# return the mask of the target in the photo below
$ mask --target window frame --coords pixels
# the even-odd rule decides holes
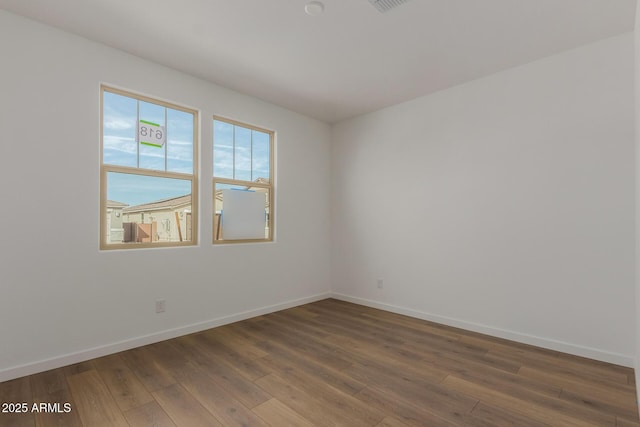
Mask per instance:
[[[101,84],[100,89],[100,210],[100,250],[129,249],[196,246],[198,242],[198,167],[199,137],[199,111],[194,109],[126,90],[116,88],[112,86]],[[183,112],[193,115],[193,165],[191,173],[184,173],[125,166],[113,165],[104,163],[104,95],[107,92]],[[191,182],[191,239],[180,242],[149,242],[107,243],[107,212],[108,208],[107,187],[107,177],[109,173],[119,173],[131,175],[137,175],[160,178],[178,179]]]
[[[215,121],[223,122],[227,124],[240,127],[259,132],[264,133],[269,135],[269,172],[268,183],[227,178],[220,178],[215,176],[215,166],[212,172],[212,241],[213,245],[244,243],[258,243],[273,242],[275,233],[275,208],[274,204],[275,198],[275,171],[274,167],[275,163],[275,131],[227,118],[222,116],[214,115],[212,119],[213,129],[212,142],[212,165],[215,165]],[[216,210],[216,184],[238,185],[239,186],[264,188],[268,190],[269,194],[269,211],[266,223],[269,231],[269,235],[263,239],[241,239],[227,240],[216,238],[217,229]]]

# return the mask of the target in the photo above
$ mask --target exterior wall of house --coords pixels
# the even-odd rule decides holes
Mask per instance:
[[[123,240],[123,207],[112,207],[107,207],[107,243],[121,243]]]
[[[156,229],[156,234],[153,241],[165,242],[169,241],[174,242],[183,241],[191,240],[189,223],[190,221],[190,205],[169,209],[123,213],[124,223],[132,223],[147,224],[155,222],[157,224]],[[178,218],[176,222],[176,213]]]

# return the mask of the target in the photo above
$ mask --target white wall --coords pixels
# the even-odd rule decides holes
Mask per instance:
[[[330,127],[323,123],[46,26],[0,11],[0,226],[2,230],[0,248],[0,381],[34,372],[328,295],[330,290],[329,247]],[[192,107],[201,109],[200,236],[198,247],[123,251],[99,251],[99,84],[103,82]],[[212,247],[211,242],[212,114],[217,114],[277,131],[276,243]],[[167,312],[159,316],[154,313],[154,300],[166,297]]]
[[[640,349],[634,350],[634,250],[633,36],[620,36],[335,125],[332,138],[325,124],[0,10],[0,199],[4,208],[0,210],[0,381],[325,296],[332,281],[335,293],[346,299],[630,366]],[[99,82],[107,83],[201,109],[200,243],[197,247],[130,251],[99,251]],[[214,113],[277,130],[277,243],[212,247],[211,243],[211,124],[208,120]],[[166,297],[167,313],[155,315],[153,301]],[[167,265],[163,271],[139,269],[139,265]],[[377,278],[384,278],[384,289],[376,289]],[[334,243],[329,245],[329,219]]]
[[[634,343],[634,190],[633,35],[625,34],[338,124],[332,130],[332,264],[334,292],[346,299],[559,350],[633,366]],[[376,279],[384,279],[384,289],[376,289]]]

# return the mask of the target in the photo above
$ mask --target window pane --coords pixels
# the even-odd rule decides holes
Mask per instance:
[[[213,173],[216,177],[233,179],[233,140],[234,126],[224,122],[214,120],[214,150],[213,157],[214,161],[213,168]]]
[[[185,180],[109,172],[107,176],[107,216],[106,243],[136,243],[192,241],[192,219],[191,180]]]
[[[172,109],[167,109],[168,124],[167,125],[167,170],[172,172],[187,173],[193,173],[193,168],[194,116],[190,113]]]
[[[103,163],[108,164],[122,166],[137,167],[137,148],[135,139],[136,129],[137,105],[137,100],[127,97],[104,91],[103,100]]]
[[[253,135],[252,152],[252,181],[255,181],[259,179],[263,179],[270,182],[270,135],[266,133],[257,131],[252,131]]]
[[[234,179],[240,180],[251,181],[251,141],[252,131],[246,128],[235,126],[234,145],[234,154],[235,152],[234,164],[235,170]]]
[[[215,205],[214,228],[214,239],[218,241],[225,240],[224,236],[225,224],[224,201],[225,194],[229,195],[234,193],[226,193],[227,190],[237,191],[241,194],[249,193],[252,195],[262,194],[263,198],[264,214],[259,215],[261,221],[264,221],[264,234],[257,237],[252,237],[252,239],[261,238],[268,239],[270,231],[269,228],[269,189],[258,187],[250,187],[239,185],[225,184],[215,183]],[[229,225],[231,220],[236,220],[227,216],[227,225]],[[226,215],[230,215],[229,211]],[[237,233],[237,229],[233,232]],[[228,240],[236,240],[234,239],[227,239]]]
[[[139,144],[140,154],[140,163],[138,167],[148,169],[165,171],[165,147],[156,147],[143,144]],[[166,126],[165,119],[165,107],[158,105],[142,101],[139,102],[140,114],[140,119],[149,122],[157,124],[161,126]]]

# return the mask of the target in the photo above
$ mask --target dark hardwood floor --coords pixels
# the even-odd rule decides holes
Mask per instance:
[[[465,331],[330,299],[54,370],[0,383],[0,402],[25,402],[30,406],[27,413],[0,413],[0,426],[187,426],[365,426],[394,427],[417,426],[639,426],[633,370]],[[32,403],[61,403],[60,412],[31,412]],[[65,413],[62,403],[69,403],[71,411]]]

